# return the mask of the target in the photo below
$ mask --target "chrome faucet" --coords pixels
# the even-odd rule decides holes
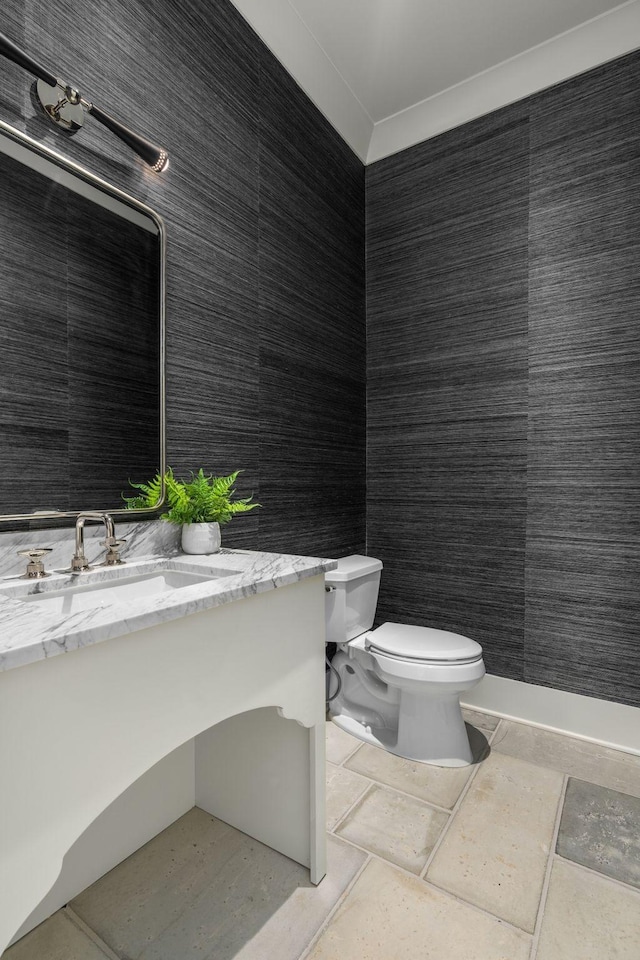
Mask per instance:
[[[88,570],[90,566],[84,552],[84,526],[86,521],[90,520],[104,523],[105,529],[105,543],[108,545],[116,542],[113,520],[108,513],[92,512],[85,512],[78,515],[76,520],[75,533],[75,553],[71,561],[71,571],[77,573]]]

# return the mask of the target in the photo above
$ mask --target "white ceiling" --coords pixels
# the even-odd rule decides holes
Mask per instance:
[[[239,10],[361,158],[370,162],[528,94],[640,46],[640,0],[620,4],[615,0],[232,0]]]

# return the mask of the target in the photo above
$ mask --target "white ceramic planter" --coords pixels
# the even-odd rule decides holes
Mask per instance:
[[[213,523],[199,523],[183,524],[181,543],[183,552],[194,555],[204,555],[219,552],[221,544],[221,535],[219,522]]]

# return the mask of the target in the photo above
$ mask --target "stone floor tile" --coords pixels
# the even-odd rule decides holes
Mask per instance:
[[[327,829],[331,831],[348,810],[370,786],[371,782],[363,777],[344,768],[327,762],[326,795],[326,809]]]
[[[414,873],[419,873],[424,866],[428,857],[448,819],[448,815],[412,798],[375,784],[370,791],[338,827],[336,834]]]
[[[554,860],[536,960],[627,960],[637,960],[640,955],[640,894],[599,875],[561,860]]]
[[[441,887],[529,932],[533,932],[563,783],[563,775],[514,758],[492,753],[479,770],[427,872],[427,878]]]
[[[523,724],[504,720],[492,744],[492,750],[524,759],[536,764],[558,770],[571,776],[640,797],[640,757],[550,731]]]
[[[329,867],[327,876],[318,887],[311,886],[306,868],[195,808],[73,900],[72,908],[119,955],[132,960],[258,960],[277,955],[278,960],[297,960],[366,859],[364,853],[334,838],[328,838]]]
[[[580,780],[569,779],[556,850],[560,855],[615,879],[640,888],[640,799]]]
[[[367,866],[343,901],[338,911],[304,960],[528,960],[530,937],[414,878],[403,873],[389,865],[373,860]]]
[[[326,726],[326,759],[335,764],[340,764],[356,750],[363,742],[340,728],[331,721],[327,721]]]
[[[348,769],[423,800],[448,809],[453,807],[472,773],[476,768],[472,765],[466,767],[450,768],[441,767],[404,759],[372,745],[366,744],[344,764]]]
[[[108,955],[69,919],[64,910],[60,910],[21,939],[3,954],[3,960],[107,960]]]
[[[493,732],[496,728],[501,718],[490,714],[486,714],[469,708],[462,708],[462,712],[465,722],[485,732]]]

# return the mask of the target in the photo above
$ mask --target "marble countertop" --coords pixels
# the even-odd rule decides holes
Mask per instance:
[[[131,577],[164,569],[214,576],[218,572],[219,578],[184,586],[165,593],[123,601],[106,601],[104,606],[67,613],[54,612],[47,603],[25,601],[19,598],[27,592],[42,594],[71,587],[82,587],[114,577],[113,569],[97,568],[79,575],[53,570],[50,576],[41,580],[27,581],[14,575],[0,578],[0,671],[5,671],[139,630],[294,583],[336,568],[336,560],[270,553],[223,549],[220,553],[206,556],[175,555],[136,557],[114,570],[116,578]]]

